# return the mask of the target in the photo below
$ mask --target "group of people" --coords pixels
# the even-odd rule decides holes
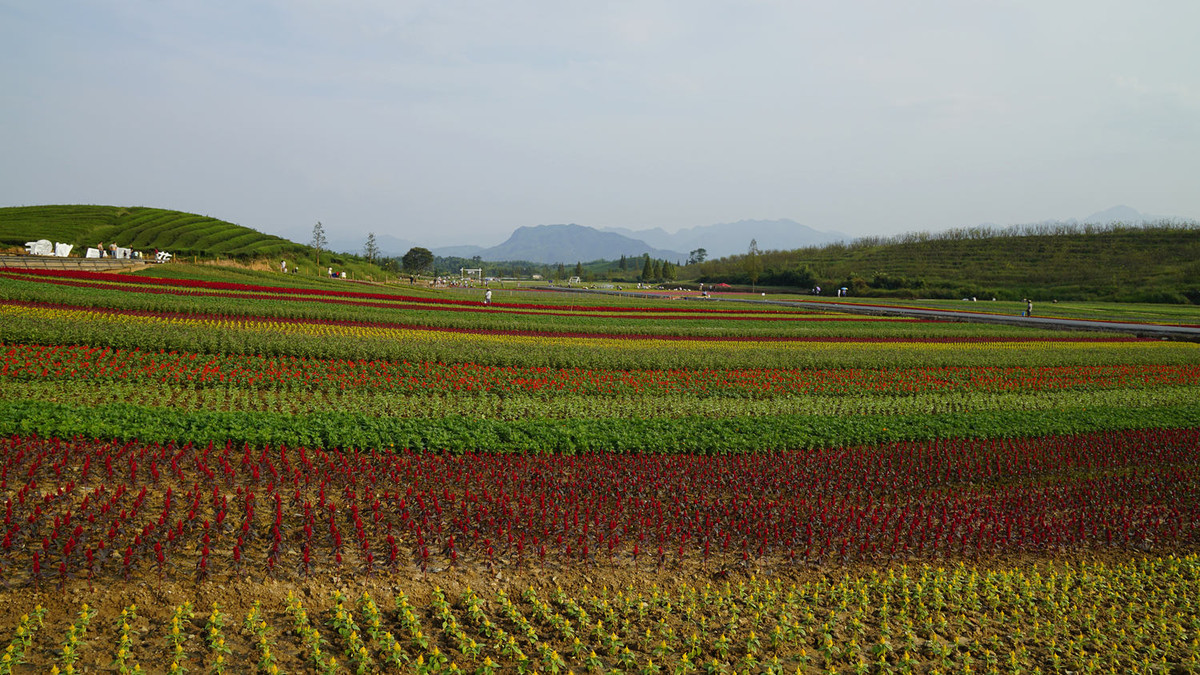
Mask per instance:
[[[116,242],[112,242],[106,246],[102,241],[97,244],[96,249],[100,258],[129,258],[144,259],[146,255],[144,252],[136,251],[120,247]],[[166,260],[160,259],[160,250],[154,247],[152,260],[156,262],[163,262]],[[170,255],[164,253],[165,258],[169,259]]]
[[[100,257],[117,257],[117,251],[119,247],[114,241],[107,246],[101,241],[97,246],[97,248],[100,252]],[[157,257],[158,249],[155,249],[155,254]]]

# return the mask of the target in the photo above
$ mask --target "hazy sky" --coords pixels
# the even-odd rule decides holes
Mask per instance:
[[[500,243],[516,226],[555,223],[668,229],[753,218],[782,218],[856,235],[1079,217],[1120,203],[1154,214],[1200,218],[1200,1],[921,0],[865,2],[740,1],[406,0],[0,0],[0,205],[83,203],[156,206],[198,212],[306,242],[316,220],[339,234],[384,233],[430,245]]]

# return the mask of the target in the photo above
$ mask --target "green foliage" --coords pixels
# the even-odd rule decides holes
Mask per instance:
[[[933,415],[879,415],[845,416],[782,415],[773,417],[618,419],[547,419],[497,420],[450,416],[433,419],[378,417],[356,413],[322,412],[306,415],[248,412],[191,411],[134,406],[120,403],[86,408],[42,401],[0,401],[0,434],[129,439],[160,442],[198,443],[232,441],[237,444],[375,448],[388,447],[433,451],[526,452],[571,454],[585,452],[677,452],[721,454],[781,449],[851,446],[891,441],[965,437],[987,438],[1061,434],[1124,429],[1190,427],[1200,425],[1200,402],[1152,409],[1102,408],[1093,410],[995,411]]]
[[[818,285],[830,289],[847,285],[852,295],[907,297],[957,298],[973,296],[1006,299],[1112,300],[1127,302],[1200,303],[1200,229],[1193,224],[1163,223],[1155,226],[1096,228],[1031,228],[1008,231],[975,230],[936,236],[915,234],[887,239],[866,237],[851,244],[838,244],[787,251],[769,251],[758,254],[763,268],[760,284],[806,289]],[[701,281],[751,284],[754,255],[750,253],[698,263],[687,271]],[[800,272],[807,266],[813,276]]]
[[[366,257],[368,261],[373,261],[381,255],[377,244],[375,232],[369,232],[364,248],[364,257]]]
[[[758,247],[756,240],[752,239],[749,246],[747,253],[742,259],[742,265],[746,276],[749,280],[752,287],[757,284],[763,269],[762,255]]]
[[[432,264],[434,259],[432,252],[425,248],[421,247],[412,247],[402,258],[403,267],[406,273],[413,274],[419,274],[428,270]]]

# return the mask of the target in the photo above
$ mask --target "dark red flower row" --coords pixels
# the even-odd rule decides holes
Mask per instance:
[[[757,397],[812,394],[917,393],[1080,390],[1200,385],[1200,365],[1137,365],[1049,367],[951,367],[896,369],[770,369],[603,370],[578,368],[502,367],[476,364],[199,354],[191,352],[161,352],[65,345],[0,345],[0,376],[21,379],[138,381],[243,386],[289,387],[293,385],[366,389],[407,394],[426,394],[439,391],[525,394],[549,392],[582,395],[671,395]]]
[[[1062,550],[1192,551],[1200,540],[1200,429],[1134,431],[1025,439],[959,440],[728,456],[606,454],[575,456],[401,454],[296,448],[202,447],[16,437],[0,439],[0,489],[5,493],[0,563],[6,584],[44,583],[76,577],[110,579],[144,572],[179,578],[261,573],[291,577],[344,569],[369,574],[462,565],[665,565],[680,562],[719,566],[748,562],[776,567],[831,562],[956,559]]]

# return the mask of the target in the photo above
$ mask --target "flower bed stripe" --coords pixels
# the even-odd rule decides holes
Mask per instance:
[[[1132,343],[1157,344],[1158,340],[1120,336],[1058,336],[1024,337],[973,336],[917,338],[905,337],[773,336],[749,337],[652,335],[648,334],[615,334],[492,329],[444,328],[396,323],[217,315],[93,308],[55,304],[0,300],[0,316],[57,318],[75,321],[99,321],[136,322],[151,325],[188,325],[237,330],[263,330],[333,337],[393,337],[399,339],[413,339],[435,335],[456,335],[478,339],[533,340],[572,340],[585,347],[589,341],[604,344],[636,344],[644,348],[661,348],[667,344],[699,345],[713,343],[752,345],[757,344],[788,344],[807,347],[824,344],[897,345],[901,344],[988,345],[1017,348],[1030,344],[1125,344]]]
[[[0,376],[22,380],[86,380],[264,387],[318,387],[357,388],[408,394],[448,393],[637,396],[684,394],[703,397],[726,396],[749,398],[819,394],[866,395],[876,394],[909,395],[924,393],[1080,390],[1200,385],[1200,364],[1036,367],[953,367],[892,369],[743,369],[609,370],[576,368],[504,367],[467,363],[451,363],[213,355],[190,352],[159,352],[66,345],[0,345]]]
[[[1046,411],[985,411],[966,413],[843,416],[785,415],[768,417],[616,419],[547,419],[497,420],[449,416],[437,419],[376,417],[345,413],[319,413],[300,416],[259,412],[182,411],[166,408],[146,408],[124,404],[78,407],[47,402],[22,400],[0,402],[0,434],[101,438],[186,443],[221,442],[367,448],[405,448],[424,451],[533,453],[630,452],[720,454],[952,438],[1003,438],[1127,429],[1200,427],[1200,402],[1145,410],[1116,407]]]

